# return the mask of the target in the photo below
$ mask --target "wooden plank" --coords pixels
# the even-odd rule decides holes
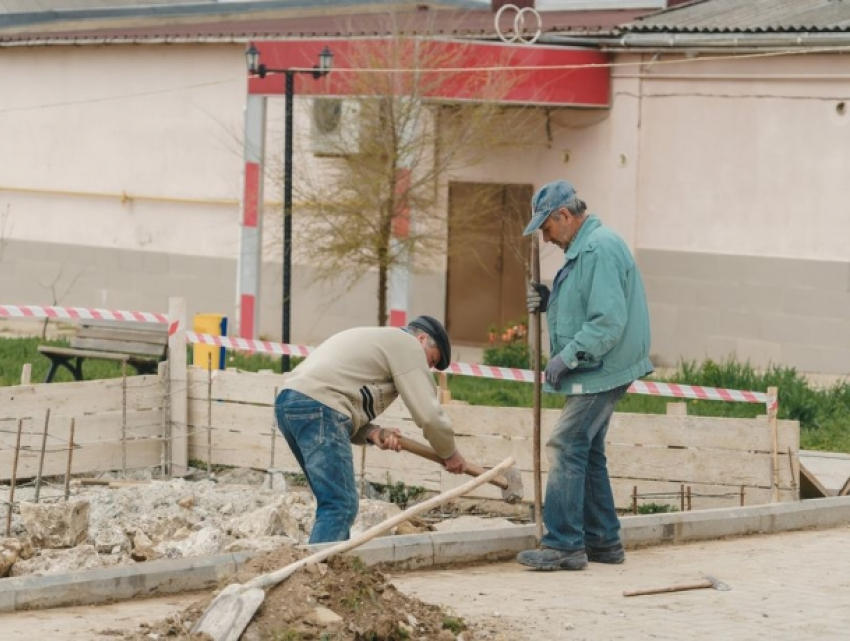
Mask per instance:
[[[217,429],[234,431],[246,435],[268,437],[270,428],[274,420],[274,413],[270,406],[253,405],[213,401],[211,406],[212,426]],[[208,421],[207,416],[208,410],[207,401],[199,399],[190,399],[188,406],[190,431],[206,430]]]
[[[122,379],[108,379],[104,380],[43,384],[23,386],[0,387],[0,419],[19,418],[34,416],[43,416],[46,408],[51,408],[51,414],[55,416],[76,416],[121,410],[122,400]],[[163,397],[163,389],[158,377],[153,375],[127,377],[127,404],[129,412],[162,407]]]
[[[275,399],[275,390],[282,387],[285,377],[278,374],[257,374],[227,370],[214,370],[212,381],[212,396],[215,400],[257,404],[272,406]],[[207,393],[207,370],[191,366],[189,370],[189,379],[190,383],[189,394],[190,399],[206,399]]]
[[[121,416],[119,412],[75,417],[75,451],[73,459],[73,473],[115,470],[121,469]],[[160,462],[162,414],[161,410],[129,413],[127,417],[127,443],[128,467],[132,468],[157,466]],[[43,472],[47,476],[64,474],[67,461],[67,449],[71,417],[55,417],[51,416]],[[18,477],[23,478],[36,475],[40,452],[43,417],[26,426],[21,444]],[[14,441],[10,440],[11,435],[5,431],[0,431],[0,480],[10,479]],[[0,430],[11,421],[0,422]]]
[[[169,399],[167,405],[169,411],[168,424],[170,428],[166,437],[170,439],[170,450],[166,450],[166,471],[169,475],[182,476],[188,472],[188,418],[187,399],[188,391],[186,325],[186,299],[172,296],[169,300],[169,309],[168,313],[169,325],[176,328],[168,334],[168,353],[172,355],[168,362],[167,374]]]
[[[166,348],[160,345],[136,341],[108,340],[100,338],[89,338],[76,336],[72,339],[70,343],[72,349],[102,353],[113,353],[128,354],[140,357],[149,357],[152,359],[164,359]]]
[[[137,327],[130,327],[120,324],[98,326],[84,325],[76,332],[75,336],[90,339],[99,339],[117,341],[140,342],[159,345],[164,349],[167,345],[168,334],[166,324],[144,323]]]

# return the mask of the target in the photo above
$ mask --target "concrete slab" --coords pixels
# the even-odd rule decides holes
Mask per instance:
[[[850,455],[846,454],[801,450],[799,454],[800,463],[804,465],[807,470],[816,477],[818,481],[827,491],[831,495],[835,497],[850,477]]]
[[[68,574],[0,579],[0,612],[109,602],[117,600],[210,589],[232,574],[252,556],[248,551],[232,554],[149,562],[130,566],[74,572]],[[850,524],[850,497],[832,497],[794,503],[624,517],[622,521],[623,540],[628,549],[807,529],[839,527]],[[524,525],[485,530],[429,533],[376,539],[354,551],[367,565],[386,564],[401,569],[423,568],[460,562],[487,561],[512,558],[517,552],[535,546],[536,525]]]

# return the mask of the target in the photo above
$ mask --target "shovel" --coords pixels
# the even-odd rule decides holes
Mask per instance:
[[[206,633],[215,641],[238,641],[265,597],[264,589],[272,587],[283,581],[298,570],[311,564],[318,563],[332,556],[360,546],[397,525],[421,513],[429,511],[486,483],[514,464],[514,459],[510,456],[496,466],[466,483],[409,508],[389,519],[372,527],[352,539],[333,545],[273,572],[256,577],[244,584],[230,584],[215,598],[192,629],[192,633]]]

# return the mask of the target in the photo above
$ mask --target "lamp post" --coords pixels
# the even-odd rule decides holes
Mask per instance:
[[[323,77],[331,71],[334,56],[326,45],[319,55],[319,63],[311,69],[272,69],[261,63],[259,50],[252,44],[246,52],[246,59],[249,74],[264,78],[269,73],[283,73],[285,77],[285,121],[283,204],[283,278],[282,343],[290,344],[291,276],[292,223],[292,178],[294,74],[299,73],[309,73],[316,79]],[[290,370],[290,355],[283,355],[281,363],[282,373]]]

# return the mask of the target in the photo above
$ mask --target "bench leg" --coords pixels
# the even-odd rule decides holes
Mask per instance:
[[[82,358],[76,356],[76,363],[71,362],[72,357],[50,356],[51,364],[44,382],[51,383],[59,367],[64,367],[69,371],[76,381],[83,381],[82,364]]]

